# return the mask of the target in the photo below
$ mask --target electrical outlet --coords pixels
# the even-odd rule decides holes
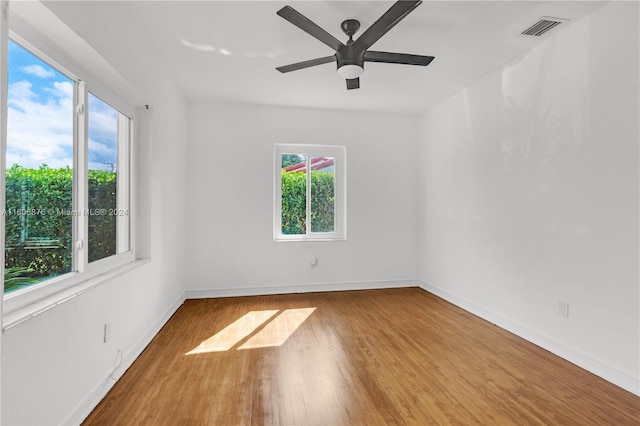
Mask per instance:
[[[564,318],[568,318],[569,316],[569,304],[568,302],[558,301],[558,315]]]
[[[103,343],[107,343],[110,340],[111,336],[111,324],[112,323],[108,322],[104,324],[103,333]]]

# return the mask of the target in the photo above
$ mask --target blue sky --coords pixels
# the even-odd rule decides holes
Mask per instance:
[[[73,81],[11,40],[9,44],[8,77],[9,82],[8,99],[7,144],[7,167],[17,164],[25,167],[36,168],[43,164],[53,168],[68,166],[72,166],[73,136]],[[90,169],[112,170],[117,161],[117,111],[98,98],[90,94],[88,107],[89,165]]]

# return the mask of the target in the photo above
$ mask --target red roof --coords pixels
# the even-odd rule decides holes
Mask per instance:
[[[311,160],[311,170],[320,170],[334,165],[335,161],[335,158],[317,157],[313,157]],[[284,169],[287,172],[306,172],[306,162],[303,162],[289,166]]]

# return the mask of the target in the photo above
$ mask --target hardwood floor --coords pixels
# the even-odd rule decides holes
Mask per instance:
[[[418,288],[399,289],[194,300],[187,300],[83,424],[88,425],[227,425],[261,424],[304,425],[386,425],[403,424],[426,425],[640,425],[640,398]]]

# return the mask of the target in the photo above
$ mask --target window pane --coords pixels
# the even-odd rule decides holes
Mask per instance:
[[[74,82],[70,79],[11,40],[8,52],[8,100],[6,168],[5,253],[5,291],[9,292],[72,270],[72,240],[73,136],[73,104]]]
[[[113,255],[117,253],[117,186],[118,164],[118,111],[89,92],[88,101],[88,205],[89,210],[88,221],[88,261],[92,262]]]
[[[282,234],[291,235],[295,235],[306,234],[306,156],[297,154],[282,154],[281,159],[282,171],[281,169],[282,178],[281,182],[282,198]]]
[[[310,162],[311,172],[311,232],[333,232],[335,227],[334,222],[335,200],[335,186],[334,182],[335,172],[335,158],[329,157],[313,157]]]

